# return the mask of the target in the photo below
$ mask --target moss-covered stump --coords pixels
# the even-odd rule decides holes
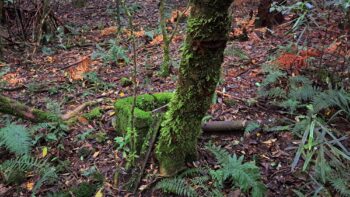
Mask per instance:
[[[140,153],[141,148],[143,144],[153,120],[152,114],[152,110],[153,110],[167,104],[172,97],[173,93],[157,93],[155,94],[147,94],[141,95],[136,97],[136,104],[134,112],[135,128],[138,136],[136,141],[136,145],[137,153]],[[131,110],[133,101],[133,97],[128,97],[119,100],[115,102],[116,117],[116,125],[117,131],[121,133],[121,134],[125,134],[129,131],[131,131]]]

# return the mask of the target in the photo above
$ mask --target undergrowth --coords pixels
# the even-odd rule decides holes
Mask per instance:
[[[292,171],[300,170],[309,172],[310,180],[314,187],[313,195],[320,195],[331,194],[336,192],[343,196],[350,196],[350,185],[346,184],[350,182],[348,166],[350,165],[350,153],[343,143],[343,141],[349,138],[339,131],[333,126],[340,122],[349,122],[350,118],[350,94],[348,90],[340,84],[335,85],[330,83],[325,85],[313,82],[311,79],[303,75],[291,76],[285,71],[273,66],[266,66],[264,69],[266,76],[265,80],[261,83],[261,87],[259,93],[261,98],[269,99],[270,104],[278,106],[286,110],[294,118],[288,120],[284,128],[292,131],[297,137],[301,139],[299,146],[295,154],[291,167]],[[295,193],[299,196],[305,195],[300,191],[295,189]]]
[[[175,177],[163,179],[156,185],[155,189],[159,189],[166,193],[172,193],[183,196],[195,197],[198,196],[206,196],[221,197],[225,196],[224,189],[229,189],[234,190],[239,189],[243,192],[251,196],[256,197],[264,196],[266,189],[264,185],[261,181],[261,177],[259,169],[254,162],[243,162],[244,156],[239,157],[235,154],[231,155],[225,150],[214,145],[205,146],[215,157],[220,168],[216,169],[212,169],[208,167],[204,168],[195,168],[186,170]]]

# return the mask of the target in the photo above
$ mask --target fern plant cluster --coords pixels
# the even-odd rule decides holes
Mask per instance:
[[[266,189],[261,180],[261,177],[259,169],[254,162],[243,162],[244,156],[238,157],[235,155],[230,155],[225,149],[212,145],[208,145],[207,148],[215,157],[220,168],[218,169],[212,169],[208,167],[188,169],[177,176],[173,178],[164,179],[156,185],[155,189],[159,189],[166,193],[173,193],[182,196],[196,197],[197,196],[202,196],[225,197],[224,189],[236,190],[240,189],[241,191],[254,197],[259,197],[264,196]]]
[[[12,123],[7,123],[4,128],[0,128],[0,147],[6,148],[9,152],[15,154],[15,159],[6,160],[0,164],[0,177],[3,182],[7,184],[21,184],[25,180],[28,173],[32,173],[38,176],[38,178],[32,190],[33,196],[43,184],[53,182],[57,177],[56,170],[53,166],[49,165],[47,161],[35,158],[30,155],[33,143],[32,139],[27,128],[21,125],[17,125]]]
[[[266,76],[258,92],[260,97],[265,98],[272,99],[273,103],[285,109],[289,110],[290,114],[294,114],[299,109],[305,109],[314,114],[319,114],[323,110],[331,108],[335,108],[338,110],[336,115],[343,113],[350,119],[350,93],[343,88],[331,88],[330,84],[328,89],[323,89],[319,86],[313,84],[312,80],[307,77],[302,75],[294,76],[290,76],[284,71],[275,66],[267,65],[269,66],[264,66],[263,70]]]
[[[331,192],[336,191],[343,196],[350,196],[349,171],[347,167],[350,163],[350,153],[342,141],[348,138],[337,132],[329,123],[335,120],[335,118],[340,116],[343,121],[350,121],[350,93],[343,88],[332,88],[332,84],[328,84],[328,88],[321,88],[321,86],[316,86],[307,76],[288,76],[287,73],[273,66],[268,66],[264,68],[266,77],[262,84],[259,92],[260,96],[272,100],[273,103],[289,111],[290,114],[294,116],[296,121],[290,122],[288,126],[283,128],[288,128],[294,132],[301,140],[292,164],[291,163],[292,170],[296,170],[301,162],[302,164],[301,170],[311,172],[309,174],[315,186],[315,195],[319,195]],[[297,195],[302,196],[300,191],[295,190]]]

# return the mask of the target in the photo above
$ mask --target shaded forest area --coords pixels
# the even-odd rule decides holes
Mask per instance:
[[[156,0],[99,0],[0,0],[0,196],[100,197],[105,196],[254,196],[350,196],[350,0],[321,1],[247,0]]]

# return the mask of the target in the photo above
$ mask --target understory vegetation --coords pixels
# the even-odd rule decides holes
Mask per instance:
[[[269,0],[234,2],[229,9],[230,21],[223,11],[207,20],[215,6],[202,8],[207,3],[197,0],[170,2],[163,0],[156,3],[120,0],[113,1],[81,0],[60,1],[52,0],[0,0],[0,196],[100,197],[105,196],[211,196],[215,197],[234,196],[350,196],[350,0],[314,1],[287,1]],[[215,32],[219,29],[230,31],[226,38],[223,31]],[[222,0],[223,8],[232,2]]]

